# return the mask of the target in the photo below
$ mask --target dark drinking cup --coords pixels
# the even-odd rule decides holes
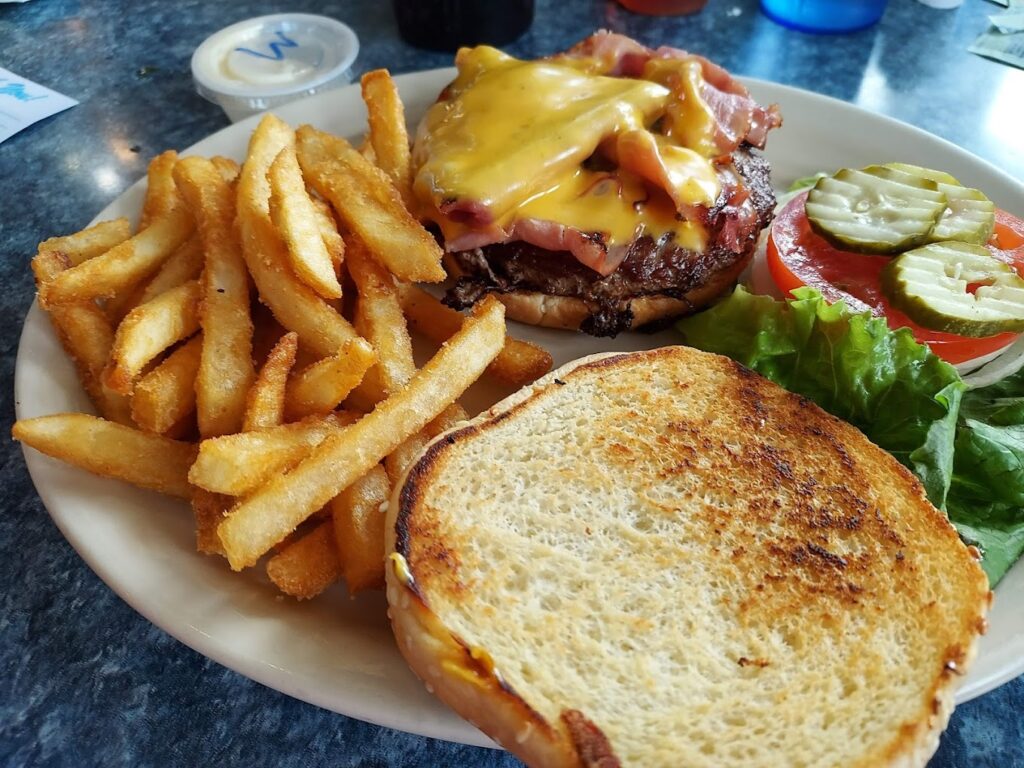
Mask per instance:
[[[523,34],[533,21],[534,0],[393,0],[393,7],[401,36],[412,45],[433,50],[454,51],[460,47],[480,44],[501,45],[511,42]]]

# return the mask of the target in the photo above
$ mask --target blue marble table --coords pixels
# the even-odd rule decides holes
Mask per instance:
[[[0,765],[76,766],[272,765],[277,766],[519,766],[504,753],[449,744],[366,724],[315,708],[252,682],[200,656],[157,629],[124,604],[86,567],[50,521],[29,480],[19,447],[5,440],[1,450],[5,502],[0,527]],[[19,330],[34,293],[27,264],[40,238],[76,230],[144,173],[148,158],[166,148],[183,148],[227,124],[221,110],[194,94],[188,65],[193,48],[208,34],[236,20],[286,9],[322,13],[344,20],[356,30],[363,46],[354,72],[386,66],[396,73],[447,65],[450,57],[409,48],[398,39],[389,3],[378,0],[272,2],[259,0],[122,1],[37,0],[21,5],[0,4],[0,65],[79,99],[82,105],[30,128],[0,145],[0,320],[2,335],[1,429],[8,435],[13,417],[12,381]],[[1024,72],[973,56],[965,50],[997,6],[978,0],[968,0],[956,11],[935,11],[911,0],[893,0],[880,26],[848,36],[818,37],[782,29],[759,13],[755,0],[714,0],[696,17],[659,19],[636,16],[606,0],[538,0],[536,22],[510,50],[519,55],[542,55],[563,47],[601,26],[624,32],[650,43],[668,43],[706,54],[733,71],[818,91],[900,118],[949,139],[1019,177],[1024,176]],[[1024,766],[1024,677],[957,709],[932,766]]]

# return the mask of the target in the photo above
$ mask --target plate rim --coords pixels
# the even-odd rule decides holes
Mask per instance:
[[[433,722],[398,722],[372,703],[348,698],[340,708],[336,692],[309,686],[286,685],[280,670],[266,661],[254,661],[187,622],[181,624],[166,620],[157,602],[134,590],[130,578],[118,577],[115,559],[106,559],[86,542],[66,513],[54,512],[67,502],[54,497],[54,490],[36,479],[53,460],[23,445],[22,450],[35,490],[57,528],[83,561],[115,594],[148,621],[203,656],[272,689],[314,705],[379,726],[468,745],[496,748],[496,744],[475,728],[453,715]],[[971,164],[979,164],[1024,195],[1024,185],[992,163],[943,138],[908,123],[831,96],[764,79],[740,77],[753,90],[777,91],[781,95],[826,104],[826,109],[882,121],[942,147]],[[15,415],[21,419],[24,408],[22,395],[27,392],[25,362],[30,354],[28,338],[43,324],[45,333],[53,333],[37,301],[33,301],[24,319],[20,333],[14,373]],[[970,679],[977,667],[976,661],[967,677],[972,686],[958,690],[957,704],[985,694],[1024,673],[1024,653],[1015,664],[1008,664],[977,680]],[[270,110],[292,124],[309,119],[308,112],[318,104],[338,97],[340,90],[352,92],[360,87],[356,84],[318,94]],[[184,156],[200,150],[200,145],[224,140],[229,133],[233,144],[243,147],[234,137],[245,137],[263,116],[259,113],[210,134],[179,152]],[[436,83],[441,85],[456,72],[451,66],[395,75],[399,88],[424,89]],[[92,219],[91,224],[102,219],[128,196],[137,193],[145,183],[145,175],[122,191]],[[1024,569],[1024,559],[1012,568],[1018,571]],[[290,115],[304,113],[300,121]]]

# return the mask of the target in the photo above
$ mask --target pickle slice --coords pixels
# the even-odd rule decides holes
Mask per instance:
[[[1024,281],[1009,264],[996,259],[985,247],[954,241],[929,244],[907,252],[892,260],[882,272],[882,288],[893,304],[920,325],[930,329],[972,337],[988,336],[1003,332],[1024,332]]]
[[[884,164],[888,167],[940,183],[956,186],[962,186],[958,180],[950,174],[945,172],[906,163],[898,162],[894,162]]]
[[[977,245],[983,245],[991,238],[995,223],[995,205],[979,190],[961,186],[955,186],[939,183],[939,190],[945,193],[948,201],[947,208],[929,236],[931,242],[954,240]]]
[[[811,227],[837,247],[864,253],[892,254],[923,244],[947,207],[947,196],[939,190],[935,181],[891,168],[872,166],[862,170],[842,169],[832,176],[820,179],[808,194],[806,212]]]
[[[936,182],[938,190],[947,196],[947,208],[929,235],[928,242],[936,242],[954,240],[981,245],[987,242],[993,233],[995,218],[995,205],[979,190],[964,186],[948,173],[903,163],[887,163],[887,167]]]

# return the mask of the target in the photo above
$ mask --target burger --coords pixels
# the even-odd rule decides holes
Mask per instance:
[[[599,32],[558,56],[525,62],[487,46],[461,49],[456,58],[458,74],[427,112],[417,130],[413,150],[413,195],[421,216],[435,225],[444,244],[448,271],[456,278],[445,297],[446,304],[462,310],[490,292],[502,300],[511,319],[605,336],[697,311],[729,289],[752,256],[760,233],[769,224],[775,203],[767,162],[760,154],[769,130],[782,124],[778,108],[758,106],[744,87],[708,59],[671,47],[652,49],[619,34]]]

